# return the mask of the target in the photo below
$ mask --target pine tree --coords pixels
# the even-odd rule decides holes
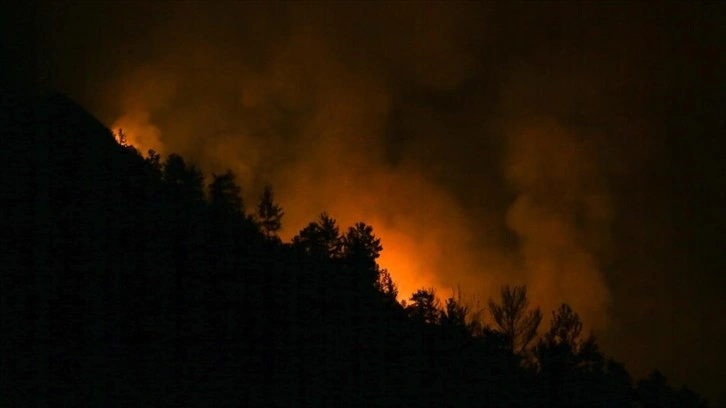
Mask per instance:
[[[412,319],[429,324],[434,324],[438,322],[441,315],[440,306],[439,302],[436,298],[435,292],[433,288],[429,289],[420,289],[412,295],[410,299],[411,303],[406,308]]]
[[[535,338],[537,331],[542,319],[542,314],[540,309],[528,310],[529,301],[528,303],[526,286],[520,286],[516,287],[504,286],[501,291],[501,303],[497,303],[492,300],[489,301],[489,309],[496,325],[496,329],[505,335],[508,340],[510,352],[520,353],[526,350],[529,343]]]
[[[379,239],[373,233],[373,228],[362,222],[358,222],[353,226],[349,227],[348,231],[342,239],[343,258],[348,268],[351,273],[358,288],[370,287],[375,288],[379,279],[381,270],[376,261],[380,254],[383,248]]]
[[[266,185],[263,192],[260,197],[257,207],[257,214],[258,222],[263,232],[267,238],[271,238],[276,237],[276,233],[281,227],[281,219],[284,214],[283,208],[274,202],[274,197],[272,187],[268,185]]]
[[[210,202],[212,206],[217,212],[233,215],[244,215],[244,203],[241,194],[241,190],[240,186],[236,184],[235,177],[231,171],[228,171],[221,175],[213,175],[213,179],[209,186],[209,190]]]
[[[341,258],[343,241],[340,235],[336,221],[324,212],[320,216],[318,221],[312,222],[300,231],[298,235],[294,237],[292,241],[293,245],[303,249],[306,252],[320,258],[333,259]]]

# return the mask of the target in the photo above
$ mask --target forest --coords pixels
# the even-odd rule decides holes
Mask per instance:
[[[500,295],[478,306],[460,293],[445,299],[424,287],[402,302],[393,279],[376,261],[385,246],[365,219],[351,226],[337,224],[333,214],[322,213],[287,243],[277,236],[284,220],[284,208],[275,201],[273,185],[267,187],[256,202],[246,202],[233,172],[205,175],[199,167],[179,155],[139,152],[67,97],[3,93],[2,100],[0,293],[0,392],[1,406],[282,406],[521,407],[707,407],[707,402],[687,387],[675,387],[656,369],[647,378],[633,379],[623,364],[604,354],[595,337],[585,332],[578,313],[565,303],[549,316],[528,301],[525,286],[503,286]]]

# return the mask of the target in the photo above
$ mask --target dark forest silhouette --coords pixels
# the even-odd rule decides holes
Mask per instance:
[[[541,310],[528,305],[526,287],[506,287],[483,311],[455,296],[441,302],[431,290],[421,289],[403,303],[398,303],[395,282],[376,262],[383,245],[369,224],[341,227],[326,213],[300,231],[289,244],[277,237],[285,213],[268,185],[257,203],[245,203],[233,173],[213,174],[207,186],[201,169],[177,155],[140,154],[133,147],[116,142],[113,133],[69,99],[59,95],[39,99],[16,93],[3,93],[2,106],[1,317],[1,406],[384,406],[577,407],[703,407],[707,404],[689,389],[674,390],[659,371],[634,383],[623,365],[601,353],[594,338],[583,334],[581,318],[565,304],[551,315],[551,328],[543,333]],[[488,313],[494,324],[484,325],[483,313]]]

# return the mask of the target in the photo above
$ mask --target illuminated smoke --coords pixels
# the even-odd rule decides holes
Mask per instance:
[[[150,150],[154,150],[161,153],[166,153],[164,145],[161,139],[161,130],[150,122],[149,112],[142,110],[136,111],[129,111],[113,123],[111,128],[117,135],[120,130],[126,138],[125,142],[135,147],[140,153],[145,154]]]
[[[341,46],[332,35],[346,27],[320,25],[318,19],[327,17],[325,9],[296,14],[285,31],[266,44],[263,60],[250,57],[261,50],[243,48],[239,55],[223,42],[212,44],[191,36],[157,57],[156,63],[129,72],[118,81],[117,90],[121,94],[123,114],[112,126],[124,129],[129,141],[144,151],[150,147],[164,153],[177,152],[201,164],[207,172],[221,172],[230,167],[238,176],[249,204],[264,183],[272,183],[281,204],[286,208],[282,237],[287,240],[324,210],[345,226],[361,220],[373,225],[385,248],[379,262],[390,271],[400,287],[401,299],[422,287],[435,287],[441,296],[448,296],[456,286],[482,301],[496,294],[501,284],[529,283],[534,301],[549,309],[566,300],[591,323],[603,323],[609,293],[597,269],[597,258],[582,241],[592,224],[607,219],[603,190],[582,190],[593,170],[582,164],[589,153],[579,148],[573,136],[560,129],[510,129],[504,137],[509,140],[504,181],[518,192],[506,215],[506,224],[521,241],[518,249],[499,245],[489,232],[482,230],[450,191],[427,177],[426,164],[409,152],[397,165],[385,161],[386,133],[390,125],[393,103],[399,92],[389,72],[340,54]],[[394,70],[435,92],[451,90],[467,76],[472,56],[464,50],[450,47],[468,32],[465,14],[446,8],[439,11],[427,9],[418,14],[402,37],[363,38],[357,31],[345,33],[373,49],[369,55],[389,58]],[[408,11],[386,6],[383,10],[364,12],[380,18],[384,27],[399,25]],[[434,129],[409,129],[424,144],[435,136]],[[183,21],[192,11],[182,8],[177,17]],[[585,224],[576,225],[577,211],[583,214]],[[209,37],[224,36],[214,28]]]
[[[569,130],[550,120],[513,130],[509,142],[510,149],[505,175],[518,194],[507,212],[506,225],[515,232],[520,240],[521,259],[534,303],[542,305],[545,310],[551,310],[562,302],[568,303],[583,316],[591,327],[604,328],[607,323],[607,310],[610,294],[604,278],[599,269],[597,254],[591,249],[604,238],[592,233],[604,231],[610,222],[611,212],[608,194],[602,184],[596,157],[588,151],[584,142]]]
[[[685,189],[686,181],[708,179],[709,166],[683,166],[711,149],[713,122],[724,123],[716,110],[723,63],[721,25],[710,8],[685,6],[658,8],[602,4],[432,3],[186,2],[103,2],[73,3],[57,2],[38,7],[38,61],[48,64],[58,86],[143,151],[151,147],[165,154],[176,152],[198,163],[207,174],[235,171],[249,207],[265,183],[271,183],[285,212],[282,235],[287,239],[325,210],[345,226],[360,220],[371,223],[385,246],[380,261],[391,270],[404,298],[419,287],[434,287],[445,297],[457,286],[483,303],[505,284],[529,284],[533,304],[543,305],[545,316],[560,302],[569,302],[599,337],[605,350],[626,361],[636,377],[648,374],[643,370],[661,367],[676,383],[696,373],[715,390],[721,389],[711,377],[726,361],[717,344],[721,330],[708,331],[719,316],[712,303],[724,302],[709,275],[718,276],[706,251],[691,258],[691,251],[710,238],[689,227],[691,216],[676,211],[699,206],[688,195],[702,188]],[[78,27],[100,27],[92,37]]]
[[[147,67],[141,67],[132,71],[124,77],[122,82],[118,83],[111,94],[118,98],[116,102],[124,113],[109,126],[117,134],[121,129],[126,137],[126,142],[136,147],[142,154],[146,154],[150,149],[163,154],[169,154],[162,139],[161,129],[154,124],[151,116],[152,112],[161,112],[167,107],[167,103],[175,94],[175,84],[166,76],[159,72]]]

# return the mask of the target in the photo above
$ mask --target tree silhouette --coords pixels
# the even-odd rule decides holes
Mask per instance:
[[[650,374],[648,378],[639,380],[636,387],[635,393],[638,404],[644,408],[666,407],[667,408],[699,408],[708,406],[707,402],[694,393],[686,387],[684,387],[677,391],[669,384],[667,378],[660,371],[656,370]]]
[[[380,276],[380,269],[376,261],[380,254],[383,248],[379,239],[373,233],[373,228],[363,222],[359,222],[350,227],[342,239],[342,252],[343,260],[350,272],[354,280],[354,286],[359,290],[366,288],[375,288]]]
[[[354,262],[361,262],[374,263],[379,256],[383,248],[379,239],[374,236],[372,226],[359,222],[349,228],[342,240],[344,257]]]
[[[336,221],[326,213],[324,211],[320,216],[317,225],[319,229],[322,244],[329,259],[338,259],[342,254],[343,243]]]
[[[276,237],[276,233],[281,227],[281,220],[284,214],[282,208],[274,202],[272,186],[266,185],[258,201],[256,214],[257,220],[261,227],[263,232],[267,238],[271,238]]]
[[[526,286],[519,286],[515,287],[505,286],[501,290],[501,301],[498,303],[492,300],[489,301],[489,310],[494,320],[497,330],[504,334],[508,340],[509,348],[513,353],[521,353],[526,349],[528,345],[535,337],[542,318],[541,310],[537,308],[529,311]]]
[[[164,159],[151,150],[145,158],[131,146],[121,146],[110,131],[69,99],[57,95],[37,101],[0,93],[1,106],[10,108],[0,133],[4,136],[0,162],[8,164],[0,174],[3,190],[0,212],[0,334],[0,394],[6,406],[124,406],[129,405],[202,406],[313,406],[592,407],[705,407],[707,403],[686,387],[676,391],[659,372],[637,383],[636,389],[624,366],[600,353],[593,337],[582,338],[583,322],[566,304],[554,312],[551,326],[534,348],[535,365],[521,363],[541,321],[541,312],[528,306],[525,287],[502,287],[502,299],[488,304],[494,323],[492,328],[481,324],[478,311],[463,301],[460,293],[440,305],[433,290],[417,290],[407,306],[398,303],[396,285],[390,273],[376,263],[383,248],[370,225],[358,222],[341,235],[335,220],[325,213],[300,231],[290,244],[273,238],[283,212],[274,202],[271,187],[262,194],[254,219],[245,212],[240,188],[231,172],[213,176],[205,194],[204,177],[199,168],[174,153]]]
[[[535,355],[544,378],[549,384],[547,388],[551,404],[558,406],[575,406],[587,403],[591,395],[589,387],[595,383],[594,378],[602,378],[604,374],[604,362],[592,335],[585,339],[580,337],[583,326],[578,314],[573,311],[567,304],[562,304],[553,314],[549,330],[542,337],[535,348]]]
[[[162,166],[161,155],[154,150],[150,149],[147,154],[147,158],[144,160],[153,173],[153,177],[160,179],[163,173],[162,171],[163,167]]]
[[[222,214],[233,215],[244,215],[244,203],[241,194],[241,188],[236,184],[234,175],[230,170],[225,173],[220,175],[213,175],[213,179],[209,186],[209,191],[210,203],[215,210]]]
[[[578,353],[582,347],[582,343],[580,336],[583,326],[578,314],[573,311],[568,304],[563,304],[555,311],[553,311],[553,316],[549,330],[544,335],[540,344],[546,347],[551,346],[562,346],[572,353]]]
[[[471,305],[466,303],[462,297],[460,289],[457,289],[456,297],[449,297],[446,301],[440,317],[440,323],[447,332],[462,332],[469,336],[481,335],[483,328],[481,320],[481,310],[474,310]]]
[[[376,288],[385,296],[395,302],[398,295],[398,290],[397,286],[394,281],[387,269],[381,269],[380,271],[378,280],[376,282]]]
[[[163,179],[172,189],[173,199],[177,200],[180,204],[185,200],[191,200],[201,202],[204,197],[204,176],[197,166],[193,164],[187,164],[181,156],[172,153],[163,164]]]
[[[322,212],[317,221],[310,223],[295,236],[292,241],[293,245],[318,258],[331,259],[336,259],[341,257],[343,244],[336,221],[326,213]]]
[[[600,382],[601,386],[596,395],[601,396],[601,402],[606,406],[614,406],[616,407],[632,405],[634,393],[632,379],[630,375],[622,364],[609,357],[605,362],[605,372]]]
[[[659,370],[654,370],[647,379],[642,379],[637,382],[637,389],[636,389],[638,401],[644,408],[666,407],[673,406],[672,402],[674,398],[674,391],[668,383],[667,379]]]
[[[432,289],[418,289],[410,298],[411,303],[406,306],[406,309],[411,317],[416,320],[428,324],[435,324],[439,322],[440,314],[441,314],[439,302],[435,295],[435,291]]]

